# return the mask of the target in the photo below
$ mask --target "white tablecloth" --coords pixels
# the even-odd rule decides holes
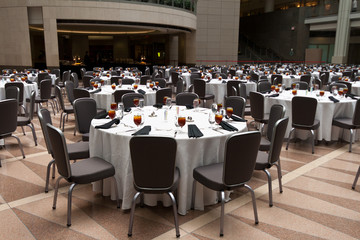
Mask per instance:
[[[37,73],[35,74],[29,74],[27,75],[29,80],[35,82],[37,82]],[[49,74],[50,78],[51,76],[52,83],[54,86],[56,79],[56,75],[54,74]]]
[[[108,110],[110,109],[110,106],[113,101],[114,103],[114,97],[113,95],[116,90],[125,89],[132,89],[132,85],[124,85],[120,88],[117,86],[115,90],[112,90],[111,86],[110,85],[106,85],[101,87],[101,92],[95,93],[91,93],[90,91],[90,96],[96,101],[97,105],[98,108],[102,108]],[[138,90],[141,89],[145,91],[146,93],[144,96],[144,100],[145,106],[151,106],[155,104],[156,100],[156,91],[149,89],[147,89],[145,85],[138,85]],[[137,92],[137,90],[134,91]]]
[[[227,85],[226,83],[222,83],[223,80],[214,79],[213,79],[208,83],[206,83],[206,93],[215,95],[214,103],[224,103],[225,101],[225,97],[227,94]],[[250,91],[256,91],[256,84],[253,82],[247,82],[245,83],[246,87],[246,93],[248,97]],[[225,79],[224,81],[228,81],[228,79]]]
[[[302,76],[296,75],[290,75],[282,74],[283,79],[282,84],[285,85],[286,88],[288,88],[292,86],[292,83],[300,81],[300,77]],[[269,75],[267,76],[269,81],[271,81],[271,76],[273,75]]]
[[[318,101],[317,109],[315,118],[320,121],[320,125],[319,129],[315,131],[316,139],[329,141],[334,140],[338,140],[340,134],[342,133],[338,127],[332,126],[332,119],[338,117],[347,117],[352,118],[355,109],[356,101],[350,98],[339,98],[339,96],[335,97],[341,101],[336,104],[327,98],[331,95],[327,91],[324,97],[317,97]],[[265,97],[265,113],[269,113],[272,105],[277,104],[281,104],[285,106],[286,110],[285,116],[289,116],[289,121],[287,130],[285,135],[286,139],[291,129],[292,119],[292,105],[291,101],[293,96],[291,91],[285,91],[278,97]],[[306,138],[310,135],[309,131],[296,130],[298,137],[302,138]],[[316,97],[315,93],[310,93],[310,91],[307,95],[305,90],[298,90],[298,96]],[[348,131],[345,131],[344,138],[349,140],[348,135],[349,137]],[[358,139],[360,135],[358,131],[357,137]]]
[[[30,98],[30,95],[33,89],[36,93],[36,97],[39,93],[38,90],[38,86],[36,82],[33,82],[33,84],[27,84],[25,81],[24,83],[24,98],[23,105],[26,106],[26,98]],[[0,81],[0,98],[1,100],[5,99],[5,83],[11,81]]]
[[[352,83],[351,92],[351,93],[355,95],[360,96],[360,82],[358,81],[354,83]]]
[[[177,193],[178,210],[179,214],[185,215],[191,204],[193,177],[192,178],[193,169],[200,166],[223,161],[225,141],[231,135],[235,133],[222,130],[214,131],[209,128],[208,117],[209,109],[204,109],[200,108],[198,113],[193,110],[188,110],[184,107],[179,107],[181,115],[186,117],[191,115],[194,121],[190,124],[196,124],[205,136],[196,139],[187,137],[187,127],[188,123],[182,128],[182,132],[176,135],[177,146],[176,165],[180,171],[180,178]],[[124,118],[118,126],[105,130],[94,129],[94,126],[102,124],[110,120],[93,120],[90,130],[90,157],[101,157],[113,164],[116,170],[116,175],[120,197],[122,200],[122,209],[129,209],[135,192],[133,185],[133,178],[129,145],[131,134],[136,132],[127,126],[135,126],[132,120],[133,116],[130,112]],[[150,135],[174,137],[176,107],[172,107],[168,115],[168,121],[164,120],[164,109],[157,110],[152,107],[145,107],[145,121],[144,125],[151,125],[151,130]],[[217,204],[217,192],[203,188],[199,183],[197,187],[195,205],[196,209],[203,209],[204,205]],[[167,195],[145,195],[145,204],[155,206],[160,199],[165,206],[170,206],[171,202]],[[114,189],[110,189],[110,181],[106,181],[102,186],[104,195],[110,195],[115,200]],[[246,123],[240,122],[231,122],[240,132],[247,131]],[[154,111],[157,117],[149,117],[149,114]],[[94,191],[98,187],[102,185],[98,183],[94,185]]]

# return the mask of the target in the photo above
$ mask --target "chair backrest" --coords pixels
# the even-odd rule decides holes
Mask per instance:
[[[80,70],[81,78],[82,80],[86,72],[86,69],[84,68],[81,68]]]
[[[91,71],[86,71],[84,75],[93,76],[93,73],[95,72]]]
[[[62,110],[66,109],[65,108],[65,106],[61,91],[61,88],[59,86],[55,86],[55,94],[59,101],[59,104]]]
[[[134,82],[134,80],[130,78],[126,78],[122,79],[122,84],[125,85],[132,85]]]
[[[40,98],[43,99],[49,99],[51,98],[52,84],[52,80],[50,79],[45,79],[40,82]]]
[[[159,83],[159,87],[161,88],[165,88],[166,86],[166,82],[165,78],[154,78],[153,82],[154,80],[154,82],[158,81]]]
[[[38,73],[37,79],[37,83],[40,84],[42,80],[47,79],[51,79],[51,78],[47,72],[41,72],[43,73]]]
[[[118,76],[112,76],[110,80],[111,82],[111,86],[112,84],[119,85],[119,79],[122,79],[122,77]]]
[[[350,92],[351,94],[352,84],[350,82],[344,81],[340,81],[337,83],[345,84],[347,86],[349,94]]]
[[[80,88],[74,88],[73,90],[74,100],[78,99],[79,98],[83,98],[90,97],[90,94],[88,90]]]
[[[5,88],[5,99],[15,99],[19,104],[20,95],[20,91],[18,87],[16,86],[9,86]]]
[[[284,117],[285,113],[285,107],[282,105],[278,104],[274,104],[271,108],[270,110],[268,126],[266,136],[268,140],[271,140],[272,138],[273,129],[275,125],[276,122],[280,119]]]
[[[15,131],[17,127],[17,120],[18,104],[16,99],[6,99],[0,101],[0,113],[1,111],[0,118],[0,136],[7,135],[9,135]]]
[[[28,115],[29,119],[32,120],[34,115],[35,105],[35,98],[36,92],[33,90],[32,89],[30,96],[29,110]]]
[[[225,99],[225,109],[228,107],[232,107],[233,109],[233,114],[234,114],[242,118],[244,117],[244,113],[246,102],[246,101],[243,97],[237,96],[230,96]]]
[[[283,80],[283,76],[280,74],[272,74],[271,77],[271,83],[274,85],[276,85],[280,83],[281,84]],[[277,82],[275,84],[275,78]]]
[[[205,80],[201,79],[194,79],[194,92],[201,98],[205,96],[206,90],[206,84]]]
[[[150,80],[151,78],[151,76],[149,75],[143,75],[142,77],[141,75],[140,81],[140,85],[146,85],[147,84],[147,80]]]
[[[305,82],[309,85],[310,85],[311,77],[311,75],[307,74],[306,75],[302,75],[300,78],[300,82]]]
[[[319,89],[322,89],[322,81],[320,79],[316,78],[314,78],[313,81],[313,85],[316,84],[319,86]]]
[[[161,88],[163,89],[159,89],[156,93],[156,104],[162,104],[163,102],[164,97],[166,96],[171,98],[172,94],[172,89],[170,88]]]
[[[121,90],[116,90],[114,93],[114,102],[118,103],[121,102],[122,102],[122,96],[127,93],[134,93],[134,90],[123,89]]]
[[[14,86],[18,87],[19,91],[19,100],[18,102],[22,104],[24,100],[23,101],[24,97],[23,99],[24,95],[24,84],[21,82],[8,82],[10,83],[6,83],[5,86],[5,90],[6,92],[6,88],[10,86]]]
[[[251,73],[250,76],[250,80],[253,81],[257,82],[259,79],[259,75],[255,73]]]
[[[262,120],[264,117],[264,97],[261,93],[255,92],[251,91],[253,92],[250,92],[250,96],[251,112],[251,116],[256,120]]]
[[[134,102],[133,104],[133,99],[137,98],[141,99],[145,98],[143,97],[145,96],[139,93],[135,93],[135,92],[133,93],[127,93],[122,96],[122,101],[125,109],[128,108],[135,107]]]
[[[297,96],[296,96],[292,98],[292,123],[294,124],[307,126],[311,126],[314,122],[316,113],[317,105],[317,99],[309,97]]]
[[[246,84],[244,83],[240,83],[240,89],[239,96],[244,97],[242,98],[247,99],[247,91]]]
[[[150,69],[147,65],[145,69],[144,75],[150,75]],[[151,76],[150,77],[151,79]]]
[[[178,94],[184,91],[184,82],[182,78],[177,82],[176,87],[176,94]]]
[[[299,84],[299,90],[307,90],[309,86],[307,82],[303,81],[298,81],[296,82],[291,83],[294,84]]]
[[[86,88],[90,87],[90,82],[94,77],[91,75],[84,75],[82,79],[84,88]]]
[[[256,131],[251,131],[253,132],[248,132],[235,134],[228,138],[225,145],[225,153],[223,175],[223,183],[229,187],[233,187],[241,185],[246,183],[251,179],[256,162],[261,136],[260,132]],[[239,155],[239,151],[241,154]]]
[[[191,72],[190,79],[190,84],[193,84],[194,83],[194,79],[199,78],[201,78],[201,73],[197,72]]]
[[[322,85],[327,85],[329,80],[329,77],[330,73],[326,71],[327,72],[321,71],[319,77],[322,83]]]
[[[268,160],[269,164],[272,164],[279,160],[279,158],[281,151],[285,134],[288,124],[289,118],[287,117],[285,118],[279,119],[275,124],[273,128],[272,138],[271,141],[270,150],[268,156]]]
[[[193,105],[193,101],[194,99],[198,99],[199,97],[196,93],[190,92],[183,92],[176,95],[176,105],[182,106],[191,105],[191,106]]]
[[[73,106],[74,98],[73,92],[74,88],[74,83],[71,81],[66,81],[65,84],[65,88],[69,103],[70,102]]]
[[[230,80],[228,81],[227,82],[227,94],[228,98],[230,96],[239,96],[240,92],[240,90],[239,86],[240,82],[236,80]],[[236,91],[234,93],[233,87],[234,87]]]
[[[173,186],[174,176],[177,145],[175,139],[166,137],[135,136],[130,141],[130,149],[134,181],[134,185],[141,189],[148,190],[156,189],[165,191]],[[161,152],[153,146],[166,146]]]
[[[353,125],[358,126],[360,126],[360,99],[358,99],[356,103],[356,105],[353,117]]]
[[[74,87],[77,88],[78,88],[79,84],[78,76],[77,73],[73,72],[72,74],[71,72],[71,81],[75,82],[74,83]]]
[[[92,119],[96,116],[97,112],[97,108],[95,100],[91,98],[79,98],[74,101],[74,106],[73,104],[74,110],[76,127],[79,132],[83,134],[89,132]]]
[[[344,83],[336,82],[332,82],[329,86],[329,90],[332,94],[332,88],[335,86],[337,89],[342,88],[347,88],[348,86]]]
[[[48,124],[52,125],[52,121],[50,111],[45,108],[41,108],[43,109],[39,109],[38,113],[37,113],[41,127],[44,137],[47,149],[49,154],[53,155],[50,141],[47,128],[47,124]]]
[[[58,169],[58,173],[66,179],[69,179],[71,176],[71,169],[68,155],[66,141],[62,131],[56,128],[50,124],[47,124],[47,129],[49,137],[50,142],[52,147],[53,155],[57,169]]]
[[[70,72],[68,71],[64,71],[62,76],[62,80],[63,82],[70,81]]]
[[[177,71],[172,71],[171,74],[171,80],[174,86],[176,86],[177,81],[178,83],[179,77],[179,73],[175,72]]]
[[[271,83],[268,81],[260,81],[258,84],[258,89],[257,87],[258,92],[262,93],[266,93],[271,91]]]

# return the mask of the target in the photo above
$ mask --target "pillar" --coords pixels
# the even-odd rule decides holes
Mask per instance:
[[[177,66],[179,61],[179,37],[176,35],[170,35],[169,38],[169,64],[175,66]]]
[[[44,37],[45,48],[46,58],[46,64],[48,68],[55,67],[59,67],[59,55],[58,42],[57,25],[56,18],[53,17],[56,16],[54,9],[45,7],[43,9],[43,15]]]
[[[274,0],[266,0],[265,3],[264,11],[265,13],[272,12],[274,11],[274,7],[275,3]]]
[[[350,34],[350,13],[352,5],[352,1],[348,0],[340,0],[339,5],[338,17],[337,22],[336,35],[335,40],[334,55],[332,58],[332,63],[337,64],[343,64],[347,63],[348,53]]]

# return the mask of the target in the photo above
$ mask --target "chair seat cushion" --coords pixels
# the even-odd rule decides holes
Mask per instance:
[[[223,178],[223,163],[216,163],[218,164],[213,164],[199,167],[194,169],[193,172],[193,178],[200,183],[205,186],[213,190],[217,191],[221,191],[225,189],[225,185],[224,187],[222,176]]]
[[[28,118],[30,117],[18,116],[17,119],[17,126],[25,126],[31,123],[30,119]]]
[[[65,107],[64,112],[68,114],[74,113],[74,111],[73,106],[69,105],[68,105],[64,107],[64,109]]]
[[[353,129],[360,128],[360,126],[354,125],[353,123],[353,119],[349,118],[336,118],[338,119],[333,119],[332,124],[333,125],[337,126],[341,128],[349,129]]]
[[[84,133],[82,136],[82,141],[87,142],[89,141],[89,133]]]
[[[67,144],[67,146],[69,157],[69,159],[72,160],[82,159],[89,158],[89,142],[75,142],[77,143]]]
[[[268,154],[266,152],[260,151],[259,150],[256,161],[255,170],[263,170],[270,167],[270,164],[268,162]]]
[[[98,108],[97,109],[97,116],[99,114],[103,114],[107,113],[106,109]]]
[[[303,125],[292,123],[292,127],[299,129],[306,130],[314,130],[318,128],[319,128],[320,124],[320,121],[316,119],[315,118],[313,125]]]
[[[262,136],[259,148],[259,151],[270,151],[270,147],[271,143],[267,138],[263,137]]]
[[[97,157],[92,157],[94,158],[88,158],[81,161],[79,161],[70,165],[71,169],[71,174],[72,174],[71,178],[68,179],[69,182],[72,182],[80,184],[86,184],[113,176],[115,174],[115,170],[112,164],[102,159]]]
[[[210,95],[206,95],[202,97],[200,97],[200,99],[205,100],[210,100],[215,98],[215,96],[213,95],[208,94]]]
[[[134,187],[137,191],[147,193],[157,193],[155,194],[161,193],[172,192],[176,190],[178,186],[178,182],[180,177],[180,172],[178,168],[176,166],[174,173],[174,179],[172,185],[168,188],[160,188],[162,189],[154,188],[143,188],[134,184]]]

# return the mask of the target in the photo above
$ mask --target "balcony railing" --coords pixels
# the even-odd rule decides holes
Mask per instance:
[[[312,7],[306,7],[306,18],[321,17],[333,15],[336,15],[338,12],[339,4],[339,0],[326,0],[324,1],[319,1],[321,2],[317,5]]]
[[[199,0],[72,0],[75,1],[88,1],[107,2],[117,2],[119,3],[124,2],[129,2],[143,4],[147,4],[162,5],[164,6],[177,8],[194,13],[195,15],[197,8],[197,1]]]

